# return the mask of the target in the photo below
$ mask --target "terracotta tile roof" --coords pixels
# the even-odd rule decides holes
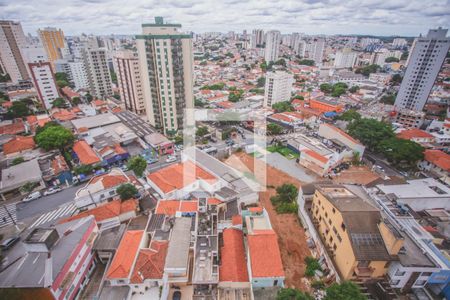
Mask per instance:
[[[232,217],[232,225],[242,225],[243,223],[242,217],[239,215],[235,215],[233,216]]]
[[[78,214],[62,220],[58,223],[64,223],[72,221],[78,219],[84,218],[88,216],[94,216],[95,220],[99,222],[116,217],[120,216],[122,214],[132,211],[137,211],[139,203],[137,199],[131,199],[121,202],[123,201],[119,200],[114,200],[105,204],[86,211],[82,212]]]
[[[200,167],[189,161],[186,162],[174,164],[155,172],[148,175],[147,178],[155,184],[165,193],[170,192],[174,190],[181,189],[186,186],[193,183],[197,180],[201,179],[208,182],[215,183],[217,180],[217,178]]]
[[[284,277],[284,273],[277,238],[277,236],[273,230],[269,233],[250,235],[247,236],[248,242],[250,265],[252,272],[252,277]]]
[[[38,120],[36,116],[35,115],[31,115],[26,117],[27,123],[31,125],[37,123],[37,119]]]
[[[3,151],[5,155],[33,149],[36,146],[34,140],[32,136],[16,136],[15,138],[9,141],[3,145]]]
[[[303,149],[305,150],[301,150],[301,151],[315,159],[320,161],[320,162],[324,163],[328,162],[328,158],[327,158],[312,150],[308,149]]]
[[[122,111],[122,109],[121,108],[117,106],[118,107],[114,107],[112,110],[113,113],[118,113]]]
[[[66,109],[60,109],[60,110],[53,113],[52,116],[54,118],[60,121],[68,121],[77,118],[77,117],[74,111],[70,111]]]
[[[93,99],[92,103],[94,106],[99,107],[106,105],[106,102],[102,100],[98,99],[94,100]]]
[[[234,106],[233,102],[227,101],[224,101],[216,103],[216,105],[221,107],[224,108],[230,108],[234,107]]]
[[[22,120],[18,120],[11,124],[0,126],[0,134],[18,134],[23,133],[27,130],[26,129],[24,122]]]
[[[168,241],[152,241],[149,249],[141,249],[138,256],[137,260],[133,269],[133,273],[130,279],[131,283],[143,283],[144,280],[149,279],[162,279],[164,272],[164,266],[168,249]]]
[[[249,207],[248,210],[253,213],[261,213],[263,212],[263,208],[259,206],[255,207]]]
[[[139,230],[133,231],[126,231],[119,245],[109,268],[106,275],[106,279],[116,279],[129,278],[131,274],[130,274],[133,264],[138,253],[144,232],[145,231]]]
[[[440,150],[425,150],[424,154],[425,156],[425,160],[448,172],[450,172],[450,155]]]
[[[63,95],[64,93],[67,97],[72,98],[76,97],[80,97],[80,94],[77,93],[70,88],[71,87],[65,86],[67,87],[62,88]]]
[[[230,228],[223,230],[223,245],[221,249],[221,264],[219,268],[219,280],[222,282],[248,282],[249,278],[247,268],[246,258],[246,254],[244,246],[244,240],[242,231],[237,229]]]
[[[3,108],[8,108],[12,107],[13,104],[12,101],[6,101],[8,102],[3,102],[2,105]]]
[[[69,168],[65,160],[62,155],[57,155],[51,162],[51,167],[53,171],[54,174],[57,175],[63,171],[65,171],[69,170]]]
[[[102,185],[105,189],[107,189],[129,182],[129,181],[127,177],[123,175],[106,174],[95,177],[90,181],[90,184],[94,184],[100,181],[101,181]]]
[[[94,151],[85,140],[81,140],[74,143],[73,150],[75,152],[81,163],[81,164],[86,165],[94,164],[100,162],[100,159]]]
[[[208,198],[207,203],[209,205],[217,205],[222,203],[222,201],[216,198]]]
[[[198,210],[198,202],[195,200],[159,200],[156,209],[156,214],[175,215],[177,211],[182,212],[197,212]]]
[[[397,134],[397,137],[403,139],[410,140],[416,138],[434,138],[433,135],[430,134],[425,131],[419,129],[413,128],[415,129],[408,129],[401,132]]]

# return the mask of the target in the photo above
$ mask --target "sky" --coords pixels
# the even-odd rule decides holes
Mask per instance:
[[[192,31],[197,33],[215,31],[226,32],[230,31],[241,32],[245,29],[249,32],[255,28],[279,30],[283,33],[298,32],[309,34],[356,34],[414,36],[427,33],[428,29],[440,26],[450,28],[450,0],[299,0],[293,1],[275,0],[116,0],[0,0],[0,19],[7,19],[21,22],[25,32],[36,36],[36,29],[48,26],[61,28],[66,35],[91,34],[140,34],[141,24],[153,22],[155,16],[163,16],[167,22],[182,23],[184,31]]]

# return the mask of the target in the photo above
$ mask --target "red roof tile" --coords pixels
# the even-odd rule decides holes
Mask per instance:
[[[77,117],[74,111],[70,111],[66,109],[60,109],[59,111],[53,112],[52,117],[60,121],[68,121],[77,118]]]
[[[0,126],[0,134],[18,134],[23,133],[27,130],[26,129],[24,122],[20,119],[11,124]]]
[[[249,255],[252,277],[284,277],[283,267],[276,234],[273,230],[271,233],[258,234],[254,235],[248,235],[248,241]]]
[[[76,154],[82,164],[87,165],[94,164],[100,162],[100,159],[86,141],[82,140],[75,142],[74,147],[73,145],[73,150]]]
[[[74,91],[68,86],[67,86],[63,88],[62,89],[63,95],[64,93],[67,97],[72,98],[76,97],[80,97],[80,94],[79,94]]]
[[[69,168],[65,160],[62,155],[57,155],[51,162],[51,167],[53,171],[54,174],[57,175],[63,171],[65,171],[69,170]]]
[[[156,209],[156,214],[175,215],[177,211],[182,212],[197,212],[198,210],[198,202],[195,200],[159,200]]]
[[[247,269],[246,256],[244,244],[243,234],[241,230],[230,228],[223,230],[223,246],[221,249],[221,264],[219,268],[219,280],[227,282],[248,282],[249,278]]]
[[[301,150],[301,151],[315,159],[320,161],[320,162],[324,163],[328,162],[328,158],[327,158],[312,150],[308,149],[303,149],[305,150]]]
[[[215,183],[217,180],[217,178],[200,167],[196,165],[189,161],[182,163],[178,163],[167,167],[155,172],[148,175],[147,178],[157,185],[164,193],[167,193],[177,189],[181,189],[186,186],[194,182],[199,179],[210,182]]]
[[[97,177],[95,177],[91,180],[90,184],[94,184],[100,181],[105,189],[107,189],[129,182],[128,178],[126,176],[122,175],[117,175],[105,174]]]
[[[401,132],[397,134],[397,137],[403,139],[410,140],[414,138],[434,138],[433,135],[430,134],[425,131],[419,129],[413,128],[415,129],[408,129]]]
[[[133,273],[130,279],[131,283],[143,283],[144,280],[149,279],[162,279],[164,272],[164,266],[167,253],[168,249],[168,241],[152,241],[149,249],[141,249],[138,256],[137,260],[133,269]]]
[[[126,231],[119,245],[109,268],[106,275],[106,279],[116,279],[129,278],[131,274],[130,274],[133,264],[138,253],[144,232],[145,231],[140,230],[138,231]]]
[[[232,217],[232,225],[242,225],[243,223],[242,217],[239,215],[235,215],[233,216]]]
[[[36,147],[34,140],[32,136],[16,136],[14,139],[9,141],[3,145],[3,151],[5,155],[10,154],[32,149]]]
[[[450,172],[450,155],[443,152],[444,151],[438,150],[425,150],[424,154],[425,156],[425,160],[448,172]]]

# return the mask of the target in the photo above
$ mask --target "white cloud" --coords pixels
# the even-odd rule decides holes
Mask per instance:
[[[425,1],[421,0],[346,0],[292,0],[288,1],[264,0],[251,0],[247,1],[237,0],[170,0],[166,1],[146,0],[65,0],[61,1],[47,0],[0,0],[0,18],[21,21],[25,31],[35,34],[37,29],[46,26],[61,27],[67,35],[84,33],[105,34],[137,34],[141,32],[140,23],[152,22],[154,16],[163,15],[166,20],[183,24],[183,30],[196,32],[217,31],[241,31],[246,28],[249,32],[252,28],[277,29],[285,33],[297,31],[312,34],[367,34],[416,36],[420,33],[424,33],[431,27],[450,25],[450,1],[446,0]]]

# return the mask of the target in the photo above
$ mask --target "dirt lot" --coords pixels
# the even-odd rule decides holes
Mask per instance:
[[[297,216],[292,214],[284,214],[278,215],[275,211],[270,201],[270,197],[276,194],[275,188],[270,188],[265,192],[260,192],[260,202],[265,208],[269,214],[271,223],[277,235],[286,277],[285,283],[287,287],[294,287],[303,290],[307,290],[301,279],[304,277],[305,265],[304,260],[306,256],[311,255],[307,245],[304,230],[300,225]],[[276,187],[286,183],[291,183],[299,187],[301,182],[278,170],[270,166],[267,166],[267,185]],[[240,170],[245,172],[245,167],[251,171],[254,169],[252,157],[242,152],[231,157],[226,163],[236,167],[236,160],[239,159],[246,166]],[[255,160],[259,163],[264,164],[261,160]]]
[[[381,177],[372,171],[366,166],[352,166],[347,170],[342,171],[337,177],[335,177],[333,181],[340,184],[356,184],[365,185]]]

